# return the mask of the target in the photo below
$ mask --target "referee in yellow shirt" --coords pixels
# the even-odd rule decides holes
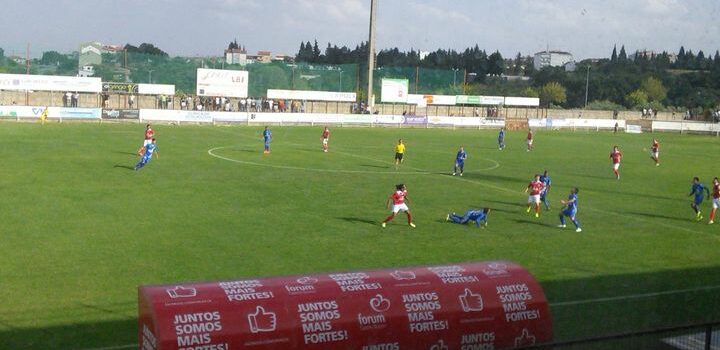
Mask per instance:
[[[399,166],[403,161],[403,156],[405,152],[405,146],[402,139],[398,139],[398,143],[395,147],[395,163],[396,171],[399,167]]]

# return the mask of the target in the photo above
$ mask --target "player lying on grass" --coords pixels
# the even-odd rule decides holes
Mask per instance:
[[[487,219],[488,219],[488,215],[491,209],[488,208],[478,209],[475,210],[471,209],[465,212],[464,216],[460,216],[453,212],[453,213],[446,216],[446,221],[451,221],[458,224],[465,224],[471,221],[475,222],[478,227],[480,227],[481,223],[485,226],[489,225],[488,224]]]

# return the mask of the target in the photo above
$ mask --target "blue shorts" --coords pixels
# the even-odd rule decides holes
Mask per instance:
[[[696,205],[700,205],[703,201],[704,197],[700,197],[696,196],[694,199],[694,204]]]
[[[456,159],[456,166],[460,167],[464,167],[464,161],[457,161]]]
[[[576,216],[577,210],[578,209],[566,209],[561,212],[562,215],[573,218],[574,217]]]

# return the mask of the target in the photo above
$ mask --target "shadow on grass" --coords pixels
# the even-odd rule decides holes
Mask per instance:
[[[556,225],[551,225],[540,221],[542,218],[534,218],[534,217],[531,219],[517,219],[513,220],[517,223],[519,223],[530,224],[545,227],[553,227]]]
[[[356,223],[372,225],[375,226],[380,224],[378,223],[380,222],[367,219],[360,218],[354,217],[340,217],[336,219],[338,219],[346,221],[352,223]]]
[[[71,324],[71,325],[29,329],[17,328],[6,331],[0,331],[0,349],[95,349],[99,348],[108,349],[137,349],[137,319],[128,319],[126,320]]]
[[[119,154],[130,155],[134,156],[138,156],[136,152],[117,151],[114,151],[114,153]]]
[[[627,214],[631,214],[636,215],[652,218],[656,218],[672,220],[688,223],[696,221],[689,219],[690,215],[687,216],[682,218],[678,217],[673,217],[659,214],[651,213],[631,212],[627,212]],[[692,211],[688,210],[688,212],[692,213]]]
[[[391,168],[391,166],[385,165],[379,165],[365,164],[360,165],[364,167],[374,168],[383,169],[387,169]]]
[[[115,166],[114,164],[114,168],[121,168],[130,170],[134,171],[134,167],[132,166],[116,164]]]
[[[569,261],[567,266],[559,267],[567,271],[577,271],[590,277],[551,280],[553,276],[540,281],[550,306],[551,316],[556,342],[621,333],[650,330],[659,328],[720,320],[720,266],[715,266],[634,273],[615,273],[609,269],[590,271],[574,269],[573,262]],[[137,348],[137,322],[135,318],[96,322],[74,323],[70,319],[67,325],[32,328],[16,328],[4,313],[0,318],[0,322],[6,329],[0,331],[0,349],[130,349]],[[621,339],[614,342],[593,344],[583,349],[666,349],[661,342],[665,335],[649,339]],[[29,317],[37,317],[41,325],[43,316],[35,310],[18,310]],[[112,306],[95,305],[91,308],[102,310],[112,310]],[[565,273],[568,277],[574,273]],[[68,312],[75,314],[71,308]]]
[[[669,270],[632,274],[613,274],[609,271],[605,271],[603,276],[575,279],[540,282],[550,304],[554,327],[555,339],[560,341],[612,334],[648,330],[659,328],[720,320],[720,266],[704,268]],[[596,347],[592,348],[664,349],[658,338],[658,343],[649,347],[639,347],[630,342],[618,346]]]

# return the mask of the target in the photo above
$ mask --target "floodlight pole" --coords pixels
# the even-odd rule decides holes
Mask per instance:
[[[368,59],[368,79],[367,102],[367,107],[369,112],[372,113],[374,108],[373,85],[373,74],[375,62],[375,33],[377,5],[379,0],[371,0],[371,7],[370,18],[369,31],[368,52],[369,50]]]

